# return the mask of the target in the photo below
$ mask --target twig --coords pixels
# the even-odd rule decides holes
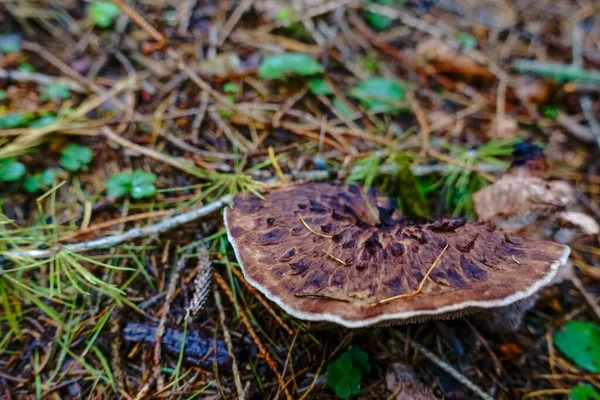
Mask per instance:
[[[138,13],[134,9],[128,5],[122,0],[112,0],[112,2],[120,8],[122,12],[130,18],[139,26],[143,29],[154,39],[161,44],[165,44],[168,40],[151,25]]]
[[[44,85],[55,84],[59,84],[65,86],[73,91],[80,92],[85,92],[85,89],[78,83],[72,80],[60,77],[56,77],[43,74],[19,70],[7,70],[3,68],[0,68],[0,79],[7,79],[20,82],[33,82]]]
[[[95,249],[115,246],[129,240],[160,234],[179,226],[197,219],[220,209],[232,201],[232,195],[226,195],[207,205],[197,208],[191,210],[166,219],[158,223],[139,228],[134,228],[122,234],[110,236],[86,242],[67,245],[55,248],[40,250],[12,251],[4,252],[3,256],[18,258],[45,258],[51,256],[62,249],[74,252],[83,252]]]
[[[225,341],[229,354],[231,358],[231,363],[232,371],[236,388],[238,393],[238,399],[245,400],[245,393],[241,383],[240,375],[235,355],[233,351],[233,347],[230,333],[225,323],[225,314],[220,295],[216,287],[213,292],[215,301],[217,307],[221,326],[223,330],[224,341]]]
[[[111,128],[104,126],[102,130],[103,135],[109,139],[123,146],[134,150],[141,154],[159,161],[193,175],[197,175],[197,172],[192,164],[184,162],[180,159],[161,154],[147,147],[138,145],[118,135]]]
[[[284,392],[286,399],[291,400],[292,398],[286,387],[280,372],[279,371],[276,364],[258,337],[245,312],[240,308],[240,317],[242,322],[245,326],[253,341],[256,345],[261,356],[267,363],[269,367],[275,374],[280,386],[283,386]],[[216,282],[225,293],[232,303],[236,303],[232,292],[225,280],[216,270],[213,275]]]
[[[226,22],[221,29],[218,41],[218,47],[222,46],[225,41],[235,26],[239,21],[245,12],[251,7],[255,0],[242,0],[237,6],[234,11]]]
[[[474,392],[478,397],[484,400],[493,400],[493,397],[486,393],[466,377],[449,364],[442,360],[426,348],[413,340],[411,340],[410,345],[420,352],[424,356],[450,375],[467,388]],[[397,335],[405,342],[409,341],[404,334],[397,332]]]

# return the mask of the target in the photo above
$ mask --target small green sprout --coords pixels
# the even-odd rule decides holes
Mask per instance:
[[[0,116],[0,129],[7,129],[23,127],[27,125],[27,123],[34,119],[35,117],[33,113],[9,113],[3,116]]]
[[[289,74],[295,74],[305,76],[310,76],[320,74],[324,72],[324,68],[316,61],[307,54],[303,53],[283,53],[281,54],[277,54],[266,57],[261,63],[258,70],[258,74],[261,78],[268,79],[280,79]]]
[[[356,86],[349,91],[349,95],[361,101],[368,109],[380,111],[395,112],[403,108],[402,103],[405,98],[404,84],[396,80],[380,77],[377,77],[359,82]]]
[[[153,183],[156,181],[156,174],[146,172],[141,170],[136,170],[132,172],[123,172],[112,176],[107,183],[107,191],[109,196],[118,197],[128,194],[130,194],[132,198],[139,199],[153,196],[156,192],[156,188]]]
[[[363,376],[369,374],[371,370],[368,354],[359,347],[354,346],[350,346],[351,347],[337,359],[329,364],[327,370],[327,383],[329,387],[333,389],[338,397],[343,398],[347,398],[359,392]]]
[[[542,110],[543,116],[546,118],[554,120],[554,119],[558,118],[559,114],[559,110],[557,107],[553,106],[546,106],[542,108]]]
[[[39,189],[51,187],[54,181],[55,173],[52,169],[48,169],[40,173],[37,173],[33,175],[29,175],[25,178],[24,185],[25,190],[30,193],[36,193]]]
[[[393,19],[388,16],[368,11],[366,15],[366,19],[370,26],[379,30],[382,30],[387,28],[393,23]],[[394,6],[395,0],[368,0],[369,3],[382,5],[389,6]]]
[[[589,385],[579,384],[572,389],[569,395],[569,400],[600,400],[600,393],[591,386]]]
[[[468,33],[464,32],[460,32],[456,35],[456,39],[459,43],[460,44],[463,51],[468,51],[472,50],[476,48],[478,43],[476,38],[472,35]]]
[[[64,148],[61,153],[60,165],[66,169],[70,171],[76,171],[91,162],[92,158],[92,151],[88,147],[75,144],[70,144]]]
[[[112,23],[115,18],[119,16],[120,10],[115,4],[109,1],[94,1],[88,8],[88,16],[95,24],[101,28],[108,28]]]
[[[0,101],[5,100],[7,96],[7,92],[5,90],[1,90],[0,88]]]
[[[66,85],[62,84],[50,84],[43,88],[43,89],[39,98],[43,101],[53,100],[52,101],[68,99],[70,96],[70,90]]]
[[[24,165],[13,158],[7,159],[0,159],[0,182],[12,182],[16,181],[20,179],[25,175],[26,169]]]
[[[241,92],[242,88],[238,85],[233,83],[225,83],[223,86],[223,91],[226,93],[237,93]]]

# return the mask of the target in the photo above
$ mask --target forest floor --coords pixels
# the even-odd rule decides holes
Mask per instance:
[[[553,179],[567,180],[576,190],[579,209],[600,219],[600,5],[597,1],[343,0],[138,1],[0,0],[0,399],[154,398],[335,399],[337,393],[327,384],[326,371],[352,345],[367,353],[370,372],[361,374],[359,399],[389,399],[398,393],[385,379],[393,362],[412,366],[419,380],[439,397],[449,399],[599,399],[591,387],[600,388],[600,316],[593,310],[600,293],[600,254],[597,237],[584,237],[571,244],[579,288],[568,281],[545,288],[516,333],[484,333],[466,319],[356,330],[294,319],[245,282],[223,226],[222,211],[233,195],[291,181],[351,181],[385,190],[400,200],[406,213],[418,217],[460,216],[476,220],[473,194],[498,179],[510,163],[513,145],[524,140],[543,146]],[[572,321],[589,321],[584,358],[566,355],[554,342],[555,334]],[[191,216],[183,225],[175,216]]]

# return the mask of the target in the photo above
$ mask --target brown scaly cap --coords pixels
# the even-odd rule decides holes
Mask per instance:
[[[485,308],[504,306],[528,297],[550,281],[569,255],[569,247],[552,242],[527,240],[504,233],[485,223],[467,224],[461,219],[442,219],[422,224],[410,224],[390,217],[393,213],[377,206],[377,202],[356,186],[311,183],[274,190],[264,194],[264,200],[252,195],[235,197],[233,208],[224,211],[228,236],[247,280],[291,315],[302,319],[333,322],[349,327],[363,327],[375,324],[405,322],[430,318],[447,318]],[[414,292],[423,280],[422,293],[380,304],[372,304],[391,297]],[[428,279],[423,279],[436,259],[437,263]]]

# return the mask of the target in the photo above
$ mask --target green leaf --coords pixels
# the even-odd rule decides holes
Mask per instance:
[[[51,169],[47,169],[43,171],[41,181],[43,185],[49,186],[53,185],[55,177],[55,171]]]
[[[543,107],[542,112],[545,118],[551,119],[555,120],[554,119],[558,118],[559,113],[559,109],[557,107],[551,106],[547,106]]]
[[[242,88],[239,85],[231,83],[226,83],[223,85],[223,89],[225,93],[237,93],[241,92]]]
[[[7,92],[5,90],[1,90],[0,88],[0,101],[5,100],[7,96]]]
[[[34,118],[34,113],[9,113],[4,116],[0,117],[0,129],[7,129],[23,127],[30,121]]]
[[[89,18],[93,20],[100,28],[105,28],[109,27],[115,18],[119,16],[120,10],[116,5],[109,1],[94,1],[88,8],[88,14]]]
[[[456,39],[460,44],[463,51],[468,51],[472,50],[476,48],[478,43],[476,38],[472,35],[468,33],[464,32],[460,32],[456,35]]]
[[[70,96],[70,92],[67,86],[62,84],[50,84],[45,87],[41,97],[42,97],[42,100],[48,100],[46,99],[55,100],[68,99]]]
[[[376,58],[372,57],[364,57],[363,60],[363,64],[364,68],[373,73],[377,72],[378,67],[378,63]]]
[[[156,179],[156,175],[152,173],[148,173],[141,170],[136,170],[132,172],[125,172],[112,176],[107,183],[107,191],[110,196],[118,197],[126,194],[130,194],[132,198],[137,199],[153,196],[156,192],[156,188],[153,183]]]
[[[580,384],[573,388],[569,396],[569,400],[600,400],[600,394],[592,386]]]
[[[361,370],[363,374],[368,375],[371,371],[371,367],[369,363],[369,357],[367,353],[358,346],[350,346],[348,351],[352,359],[352,363]]]
[[[417,180],[412,171],[411,166],[412,159],[401,152],[389,157],[397,166],[397,172],[393,175],[388,175],[383,178],[383,183],[381,187],[382,191],[388,196],[400,199],[403,211],[408,217],[427,218],[431,216],[430,208],[419,188]]]
[[[335,391],[337,396],[343,398],[348,398],[350,395],[357,394],[360,390],[363,374],[370,372],[371,368],[368,362],[368,354],[358,347],[352,346],[346,351],[339,358],[328,365],[327,372],[327,385]]]
[[[383,15],[369,11],[368,11],[366,15],[366,19],[369,24],[374,28],[381,30],[388,28],[393,22],[393,19],[385,15]],[[370,0],[367,2],[374,4],[378,4],[388,6],[394,6],[394,0]]]
[[[33,128],[39,128],[47,126],[56,122],[57,118],[53,115],[46,115],[30,123],[29,123],[28,127]]]
[[[139,199],[153,196],[156,192],[156,187],[152,184],[140,184],[142,185],[133,186],[130,193],[133,198],[135,199]]]
[[[25,175],[26,169],[24,165],[14,159],[5,159],[0,161],[0,181],[5,182],[10,182],[17,181]]]
[[[593,323],[577,321],[570,321],[563,329],[555,334],[554,341],[557,347],[580,367],[585,369],[593,373],[600,373],[600,327]]]
[[[111,176],[106,185],[107,191],[109,196],[115,197],[119,197],[125,195],[130,192],[131,182],[131,172],[124,172]]]
[[[32,73],[36,71],[32,64],[31,64],[27,62],[23,62],[21,63],[20,63],[18,68],[19,70]]]
[[[296,74],[304,76],[309,76],[319,74],[324,72],[324,68],[307,54],[303,53],[285,53],[268,56],[264,59],[260,65],[258,70],[258,74],[261,78],[270,79],[278,79],[282,78],[288,74]]]
[[[289,7],[283,7],[278,9],[276,15],[276,19],[279,24],[283,26],[288,26],[292,23],[294,16],[294,10]]]
[[[380,111],[396,111],[401,107],[401,103],[405,97],[404,86],[396,80],[379,77],[375,77],[361,82],[349,91],[349,95],[360,100],[368,109]]]
[[[0,36],[0,53],[7,53],[19,51],[21,48],[21,37],[17,34],[5,34]]]
[[[334,98],[332,102],[336,109],[342,113],[342,114],[348,118],[351,118],[354,114],[350,107],[345,103],[341,100],[336,97],[337,98]]]
[[[333,91],[331,87],[324,79],[320,78],[312,78],[307,83],[309,90],[315,95],[329,95],[333,93]]]
[[[60,164],[66,169],[70,171],[77,171],[83,166],[89,163],[92,159],[92,151],[87,146],[83,146],[76,144],[70,144],[62,150],[61,155]]]
[[[41,172],[36,174],[27,176],[25,179],[24,183],[24,187],[26,191],[30,193],[34,193],[38,190],[41,185],[42,176]]]

